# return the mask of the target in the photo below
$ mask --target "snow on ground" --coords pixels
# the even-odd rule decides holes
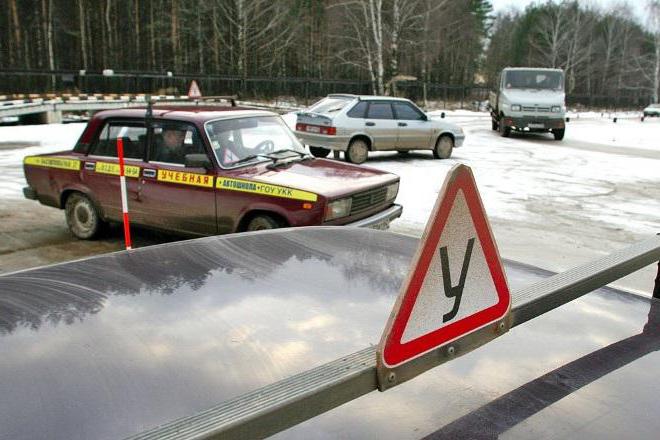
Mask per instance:
[[[550,134],[517,135],[504,139],[490,129],[490,119],[485,112],[446,111],[446,121],[457,123],[465,130],[467,136],[464,146],[456,149],[451,160],[434,160],[430,152],[421,151],[402,156],[392,152],[372,154],[365,165],[393,172],[401,176],[400,193],[396,201],[404,206],[403,217],[392,224],[392,230],[413,235],[421,234],[448,167],[459,162],[472,167],[503,256],[558,271],[572,267],[660,231],[660,141],[660,120],[641,121],[630,118],[614,123],[596,114],[573,120],[568,124],[565,140],[557,143]],[[21,165],[23,156],[72,148],[85,124],[55,125],[0,127],[0,203],[22,197],[21,188],[25,185]],[[654,278],[651,267],[644,273],[626,286],[641,290]],[[283,115],[289,126],[295,126],[295,113]],[[441,111],[431,112],[431,117],[438,118]],[[17,144],[33,144],[17,149]]]
[[[0,127],[0,170],[2,182],[0,186],[0,201],[12,198],[22,198],[22,189],[26,184],[23,176],[22,161],[25,156],[72,149],[85,127],[85,123],[75,123],[73,124],[56,124],[42,125],[8,126]]]

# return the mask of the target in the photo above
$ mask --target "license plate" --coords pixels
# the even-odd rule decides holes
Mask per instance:
[[[307,132],[320,133],[320,127],[314,126],[307,126],[306,129]]]
[[[369,227],[369,228],[379,230],[385,230],[389,229],[390,223],[390,219],[386,219],[381,221],[370,226]]]
[[[528,126],[530,128],[545,128],[545,124],[541,123],[529,123]]]

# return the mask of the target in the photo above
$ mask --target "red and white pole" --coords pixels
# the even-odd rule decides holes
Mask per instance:
[[[117,150],[119,162],[119,171],[120,179],[121,197],[122,205],[123,221],[125,244],[126,249],[128,250],[132,249],[130,233],[130,226],[128,210],[127,194],[125,173],[124,170],[124,162],[123,139],[117,137]]]

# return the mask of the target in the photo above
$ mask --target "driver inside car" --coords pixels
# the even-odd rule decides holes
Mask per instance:
[[[234,142],[231,130],[226,130],[218,133],[217,138],[220,144],[221,149],[220,158],[222,165],[230,165],[239,160],[246,155],[245,149],[238,144],[238,142]]]

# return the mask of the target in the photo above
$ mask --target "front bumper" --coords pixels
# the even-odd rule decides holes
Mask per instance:
[[[466,134],[454,134],[454,145],[455,147],[459,147],[463,145],[466,136],[464,135]]]
[[[390,222],[400,217],[402,213],[402,206],[394,203],[390,208],[358,221],[346,224],[345,226],[360,227],[364,227],[378,229],[388,229]]]
[[[296,137],[304,144],[310,146],[327,148],[332,150],[347,151],[349,138],[347,136],[325,135],[310,133],[309,132],[295,131]]]
[[[538,130],[565,129],[565,117],[544,117],[522,116],[511,117],[507,116],[503,118],[504,125],[519,130],[526,130],[533,131]]]

